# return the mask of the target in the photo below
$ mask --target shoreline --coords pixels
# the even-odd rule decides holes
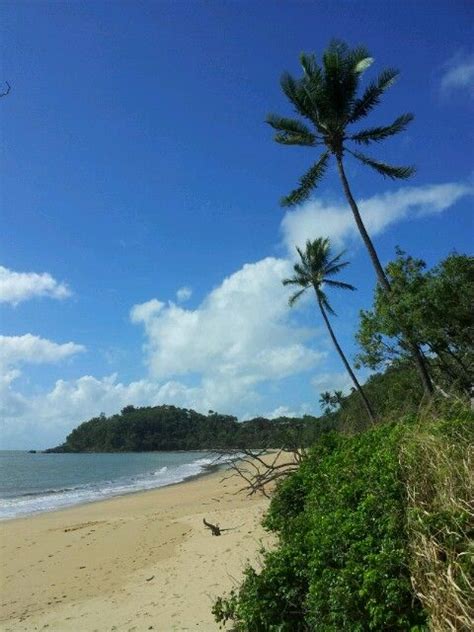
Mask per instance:
[[[8,517],[0,517],[0,525],[7,522],[26,519],[51,513],[66,511],[72,509],[97,503],[104,503],[108,501],[138,494],[143,494],[156,491],[170,487],[184,484],[191,481],[209,476],[220,471],[226,470],[226,463],[218,464],[214,464],[204,465],[202,471],[188,476],[181,480],[166,483],[152,488],[136,489],[115,494],[102,498],[92,498],[88,500],[84,500],[68,505],[47,509],[41,509],[16,516]]]
[[[260,547],[272,541],[259,524],[269,501],[261,495],[251,497],[236,493],[242,485],[241,479],[229,478],[223,481],[222,466],[216,470],[203,472],[189,479],[159,488],[138,491],[93,502],[5,520],[0,523],[1,590],[2,596],[0,627],[6,632],[40,630],[44,627],[48,630],[86,632],[113,630],[171,632],[175,630],[219,630],[211,614],[212,602],[239,583],[247,561],[257,565]],[[202,523],[203,518],[226,529],[220,537],[213,537]]]

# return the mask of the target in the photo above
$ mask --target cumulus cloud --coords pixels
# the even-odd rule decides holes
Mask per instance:
[[[153,377],[158,378],[190,374],[200,374],[211,379],[222,378],[230,384],[238,377],[254,384],[266,379],[278,379],[309,368],[323,356],[305,345],[312,333],[291,325],[286,293],[280,281],[291,272],[291,265],[287,260],[267,258],[256,263],[244,265],[242,269],[225,279],[220,286],[212,291],[197,309],[189,310],[171,303],[165,306],[156,300],[132,307],[131,318],[134,323],[142,323],[145,329],[147,340],[145,347],[150,372]]]
[[[43,433],[42,420],[42,410],[49,410],[49,414],[62,415],[65,411],[60,407],[56,412],[48,408],[47,398],[26,397],[14,389],[14,381],[21,376],[21,370],[17,367],[27,364],[41,364],[58,362],[85,350],[84,346],[70,342],[61,344],[30,334],[20,336],[0,336],[0,417],[3,426],[0,434],[3,442],[7,447],[17,447],[16,440],[24,438],[25,440],[41,428]],[[13,443],[9,445],[9,439],[13,437]]]
[[[468,90],[474,97],[474,54],[465,55],[457,54],[446,63],[444,67],[444,72],[441,78],[441,89],[443,93],[450,93],[455,90]]]
[[[3,365],[8,367],[23,363],[38,364],[56,362],[77,353],[84,351],[85,347],[72,342],[61,344],[30,334],[26,334],[21,336],[8,336],[0,335],[0,361]]]
[[[55,280],[49,273],[19,272],[14,271],[0,265],[0,302],[8,303],[15,305],[23,301],[36,297],[45,296],[57,299],[62,299],[71,295],[71,292],[66,285]]]
[[[178,302],[184,302],[190,299],[192,295],[192,289],[186,286],[179,288],[176,293],[176,297]]]
[[[159,402],[158,387],[144,380],[125,385],[118,382],[116,374],[100,379],[88,375],[72,381],[58,380],[50,392],[30,397],[25,397],[14,389],[14,381],[18,376],[18,372],[11,372],[0,377],[0,416],[2,420],[1,443],[4,448],[32,447],[41,449],[62,442],[67,434],[79,423],[97,415],[102,411],[108,414],[114,413],[127,404],[142,405]]]
[[[415,187],[404,187],[396,191],[378,195],[358,201],[359,208],[368,232],[373,236],[379,234],[396,222],[406,219],[415,219],[425,216],[438,214],[453,206],[460,199],[474,193],[473,187],[462,183],[447,183]],[[303,246],[308,238],[313,239],[320,236],[327,236],[339,247],[358,236],[358,231],[351,212],[347,204],[327,204],[318,200],[310,200],[296,209],[287,212],[282,221],[281,227],[284,243],[291,257],[295,256],[295,246]]]

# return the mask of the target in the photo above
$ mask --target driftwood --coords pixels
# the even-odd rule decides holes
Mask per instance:
[[[221,530],[219,526],[220,525],[215,525],[208,522],[203,518],[203,522],[206,527],[211,530],[213,536],[220,536],[221,534]]]
[[[235,527],[225,528],[220,528],[218,524],[214,525],[214,524],[207,522],[203,517],[203,522],[206,527],[211,530],[213,536],[219,536],[225,531],[229,531],[234,530],[240,528],[241,525]]]

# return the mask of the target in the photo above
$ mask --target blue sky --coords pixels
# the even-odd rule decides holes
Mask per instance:
[[[370,122],[389,122],[405,110],[417,115],[408,131],[371,152],[394,163],[417,164],[417,176],[407,183],[391,183],[349,161],[348,174],[383,262],[390,260],[397,245],[433,264],[454,249],[468,253],[472,248],[474,53],[472,46],[474,6],[463,1],[411,2],[94,2],[2,2],[1,77],[12,85],[11,93],[0,101],[2,133],[0,271],[2,445],[7,448],[43,447],[60,442],[77,423],[101,412],[116,413],[122,406],[167,403],[237,415],[318,413],[319,392],[349,385],[320,323],[310,297],[290,313],[280,281],[290,270],[294,244],[309,237],[330,236],[337,248],[348,248],[345,279],[360,288],[353,296],[332,296],[339,317],[333,325],[350,357],[357,353],[353,340],[359,309],[369,304],[375,278],[343,200],[334,167],[309,203],[288,213],[279,207],[278,199],[290,190],[313,159],[312,150],[277,146],[264,119],[269,111],[292,114],[278,83],[284,69],[299,75],[298,56],[302,50],[320,53],[333,36],[369,47],[375,59],[367,80],[386,66],[397,66],[402,74]]]

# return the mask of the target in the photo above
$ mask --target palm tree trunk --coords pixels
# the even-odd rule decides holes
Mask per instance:
[[[338,156],[336,157],[339,174],[343,187],[344,193],[353,213],[356,223],[375,269],[378,280],[381,286],[386,292],[390,292],[391,288],[390,284],[368,233],[363,222],[357,205],[353,197],[343,168],[342,157]]]
[[[375,416],[369,401],[362,387],[358,381],[347,360],[336,338],[326,313],[317,291],[316,292],[317,301],[322,315],[332,340],[341,358],[343,363],[363,401],[369,418],[371,423],[375,423]]]
[[[388,294],[392,291],[389,281],[381,264],[372,242],[363,222],[357,205],[352,195],[344,169],[342,160],[342,156],[336,156],[337,165],[339,174],[345,195],[353,213],[358,228],[375,269],[378,281],[383,290]],[[426,361],[421,351],[416,343],[406,337],[407,345],[411,352],[420,375],[425,393],[430,397],[434,392],[434,388],[426,365]]]

